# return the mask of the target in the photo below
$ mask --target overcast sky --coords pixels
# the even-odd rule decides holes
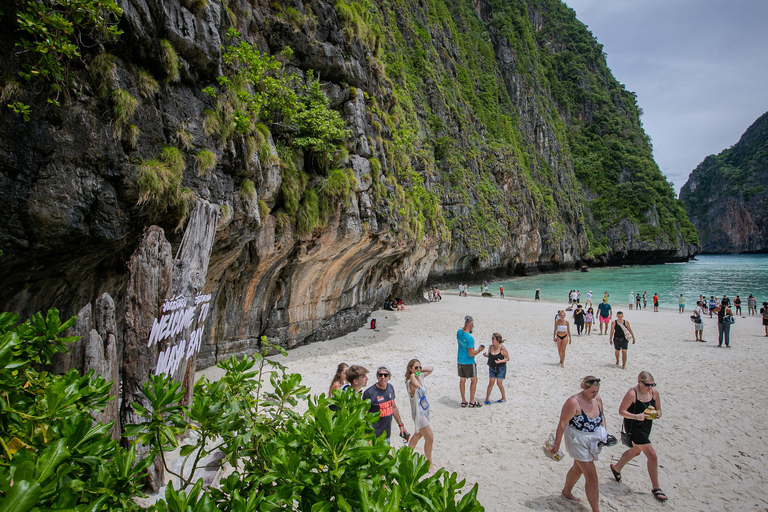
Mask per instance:
[[[656,162],[678,192],[692,170],[708,155],[718,153],[737,142],[741,135],[757,118],[768,110],[768,0],[564,0],[603,46],[613,75],[629,90],[637,93],[639,106],[643,109],[642,125],[652,140]]]

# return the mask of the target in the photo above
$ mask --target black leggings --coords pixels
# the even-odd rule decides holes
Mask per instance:
[[[576,323],[577,330],[577,334],[579,334],[579,336],[582,332],[584,327],[584,324],[582,323]]]

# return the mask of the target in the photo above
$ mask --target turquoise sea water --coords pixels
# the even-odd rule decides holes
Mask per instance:
[[[598,268],[591,269],[587,272],[572,271],[517,278],[507,281],[494,283],[489,289],[495,297],[499,293],[499,284],[504,286],[505,297],[533,299],[536,288],[540,289],[542,300],[566,303],[570,289],[580,289],[582,304],[588,290],[592,290],[595,305],[601,300],[605,291],[610,293],[609,301],[615,308],[627,308],[629,291],[637,292],[647,291],[649,307],[654,293],[659,293],[660,307],[674,309],[678,308],[678,295],[683,292],[687,308],[692,309],[699,295],[721,297],[726,293],[731,300],[738,294],[743,302],[743,310],[746,314],[746,299],[750,292],[758,299],[758,310],[762,301],[768,301],[768,254],[754,255],[699,255],[694,261],[663,265]],[[469,291],[477,291],[478,287],[472,286]]]

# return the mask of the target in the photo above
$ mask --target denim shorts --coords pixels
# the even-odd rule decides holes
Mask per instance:
[[[497,379],[501,380],[505,379],[507,367],[504,365],[497,368],[489,367],[489,379]]]

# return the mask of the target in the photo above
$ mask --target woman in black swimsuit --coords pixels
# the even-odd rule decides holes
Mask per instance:
[[[556,318],[555,323],[553,336],[554,340],[557,345],[560,359],[559,363],[561,368],[564,368],[565,353],[567,346],[571,341],[570,328],[569,323],[566,319],[566,311],[560,310]]]
[[[660,501],[666,501],[667,497],[660,487],[658,479],[658,462],[656,453],[649,438],[652,427],[653,419],[660,419],[662,415],[659,392],[655,388],[656,384],[650,372],[642,371],[638,376],[638,385],[628,391],[621,403],[619,413],[624,419],[624,431],[630,434],[633,446],[622,454],[618,462],[609,466],[617,482],[621,482],[621,471],[627,463],[642,452],[646,455],[648,472],[652,483],[652,495]]]

